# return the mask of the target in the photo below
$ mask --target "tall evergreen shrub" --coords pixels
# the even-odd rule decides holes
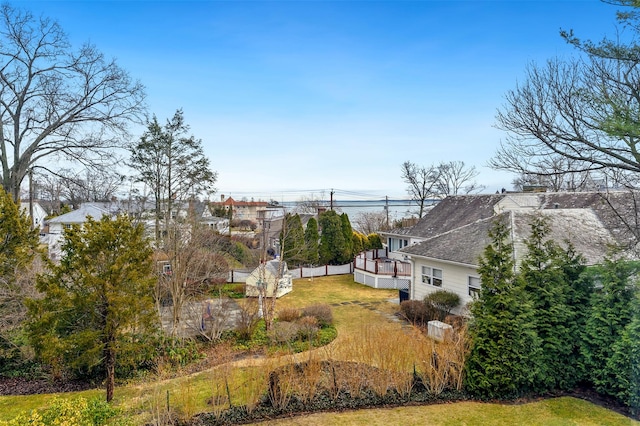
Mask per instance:
[[[534,311],[531,303],[515,275],[509,231],[504,221],[498,218],[489,234],[492,241],[485,249],[480,261],[479,273],[481,278],[482,286],[479,297],[471,306],[472,319],[469,326],[469,332],[471,340],[471,350],[466,366],[465,386],[469,392],[483,398],[503,398],[514,397],[532,391],[539,380],[541,360],[540,341],[534,327]]]

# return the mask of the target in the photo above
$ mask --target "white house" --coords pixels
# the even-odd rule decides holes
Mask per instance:
[[[112,216],[116,213],[108,209],[103,205],[92,203],[81,204],[79,209],[70,212],[50,219],[46,222],[49,226],[48,243],[49,257],[53,260],[59,260],[61,253],[61,247],[64,229],[70,228],[74,224],[82,224],[86,222],[88,217],[92,217],[95,220],[99,220],[105,215]]]
[[[401,259],[411,264],[409,299],[421,300],[430,293],[441,289],[455,292],[460,296],[463,305],[472,300],[482,285],[477,270],[480,258],[485,248],[491,242],[488,233],[496,220],[504,221],[509,229],[516,262],[523,257],[525,250],[524,242],[530,234],[530,224],[535,214],[547,217],[551,229],[549,237],[559,243],[569,242],[584,256],[588,264],[601,263],[613,245],[633,248],[637,240],[633,232],[636,214],[635,201],[639,194],[626,191],[610,192],[552,193],[509,193],[481,195],[450,196],[440,202],[414,226],[410,228],[382,233],[390,249],[389,258]],[[626,255],[634,257],[633,251],[629,250]],[[394,241],[407,241],[396,245]]]
[[[39,229],[41,232],[45,223],[45,218],[47,217],[47,213],[43,207],[37,202],[31,202],[22,200],[20,204],[20,209],[24,212],[31,217],[32,224],[33,229]],[[31,216],[31,212],[34,214]]]

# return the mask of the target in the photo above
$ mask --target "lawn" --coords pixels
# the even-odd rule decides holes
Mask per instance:
[[[590,426],[627,426],[640,424],[624,416],[579,399],[568,397],[563,397],[516,405],[511,405],[469,402],[461,402],[450,404],[444,404],[360,410],[336,413],[320,413],[287,419],[282,419],[258,423],[263,426],[292,426],[296,425],[315,426],[332,425],[336,426],[347,425],[386,426],[391,424],[443,426],[476,425],[491,426],[516,424],[520,426],[536,425],[553,426],[573,425]]]
[[[158,377],[143,382],[116,387],[114,403],[131,415],[136,424],[158,419],[168,403],[172,411],[186,417],[202,412],[211,411],[212,394],[222,394],[226,399],[226,386],[230,387],[234,405],[240,405],[254,397],[254,393],[263,391],[267,373],[279,365],[312,358],[323,359],[350,360],[353,342],[363,338],[362,327],[369,327],[398,334],[403,326],[390,314],[398,310],[397,304],[389,301],[398,297],[397,290],[377,290],[353,282],[351,275],[294,280],[293,291],[278,301],[278,307],[303,307],[318,303],[326,303],[332,306],[338,337],[328,346],[304,353],[279,357],[255,357],[226,363],[221,366],[178,378]],[[581,400],[570,398],[561,398],[522,405],[502,405],[471,403],[461,403],[335,413],[324,413],[267,423],[276,425],[303,424],[307,425],[338,424],[512,424],[516,418],[520,424],[637,424],[624,417]],[[21,412],[45,406],[53,395],[33,395],[29,396],[0,396],[0,420],[9,420]],[[80,396],[89,397],[104,394],[101,390],[62,395],[71,398]]]

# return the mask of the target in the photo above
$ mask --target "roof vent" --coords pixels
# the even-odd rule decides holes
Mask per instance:
[[[558,203],[554,203],[554,209],[559,209],[559,207],[560,207]]]

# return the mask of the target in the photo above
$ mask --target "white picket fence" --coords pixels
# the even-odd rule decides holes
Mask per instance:
[[[313,267],[301,267],[289,268],[289,272],[292,276],[293,279],[318,277],[323,276],[348,274],[353,273],[353,263],[349,263],[342,265],[325,265]],[[227,282],[232,283],[245,283],[248,276],[252,273],[253,269],[249,270],[244,269],[240,270],[230,270],[227,278]]]

